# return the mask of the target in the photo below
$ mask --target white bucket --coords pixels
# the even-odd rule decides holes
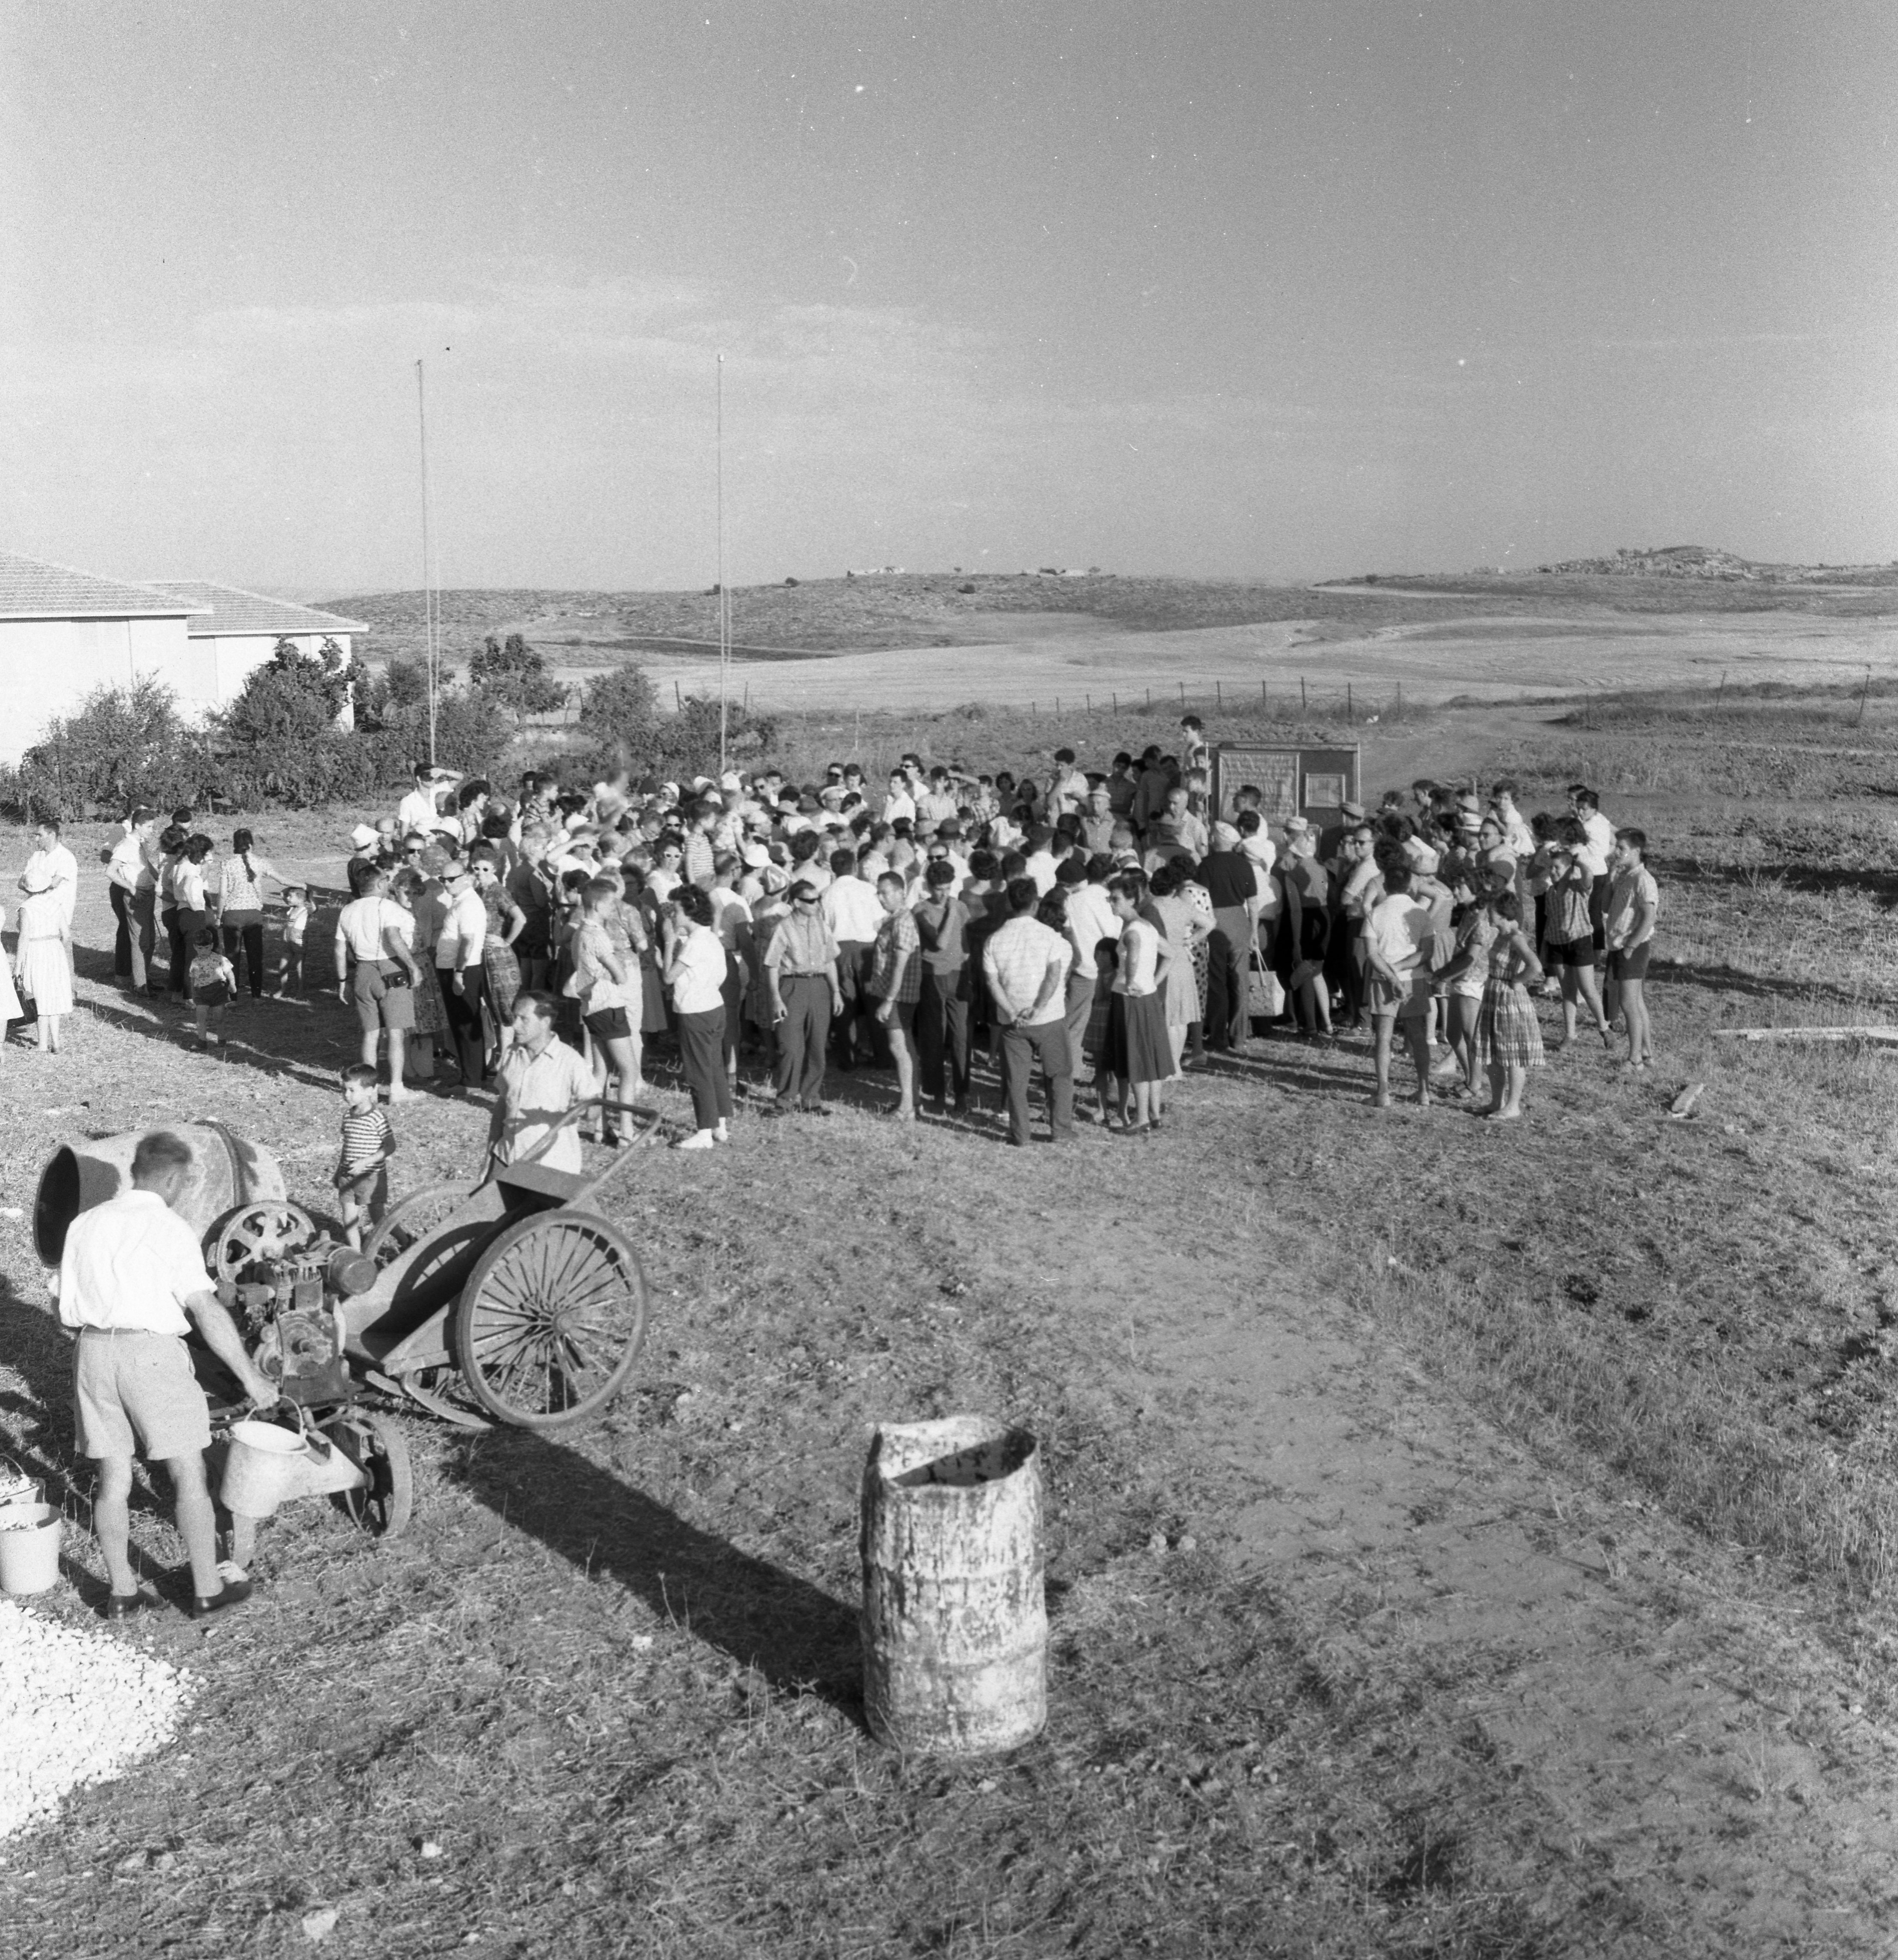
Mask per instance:
[[[0,1592],[13,1597],[33,1595],[49,1589],[57,1581],[63,1521],[55,1507],[43,1503],[0,1506]]]
[[[219,1493],[226,1510],[256,1519],[271,1516],[283,1500],[300,1494],[307,1483],[300,1464],[307,1451],[301,1435],[266,1422],[240,1421],[234,1424]]]

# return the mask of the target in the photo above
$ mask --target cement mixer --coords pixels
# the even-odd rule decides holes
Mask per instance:
[[[398,1535],[410,1517],[412,1481],[405,1439],[389,1418],[359,1407],[359,1391],[345,1360],[339,1302],[368,1290],[378,1276],[375,1262],[323,1236],[308,1215],[288,1201],[281,1169],[269,1152],[215,1122],[163,1126],[191,1152],[190,1171],[173,1208],[200,1236],[218,1296],[237,1323],[253,1363],[280,1388],[277,1416],[289,1431],[243,1418],[250,1410],[220,1394],[218,1364],[193,1343],[193,1357],[212,1404],[214,1430],[229,1438],[221,1495],[233,1517],[232,1556],[248,1564],[258,1524],[286,1497],[330,1494],[359,1526],[379,1536]],[[42,1172],[33,1214],[36,1249],[44,1264],[57,1265],[74,1218],[130,1187],[132,1162],[148,1131],[71,1141],[58,1147]]]

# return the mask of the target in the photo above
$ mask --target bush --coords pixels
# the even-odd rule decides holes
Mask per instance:
[[[509,635],[504,644],[490,635],[469,662],[469,677],[472,686],[494,702],[520,716],[548,713],[564,705],[565,689],[546,672],[543,657],[526,644],[521,635]]]
[[[686,696],[673,716],[660,714],[657,692],[643,669],[627,665],[602,676],[589,686],[580,714],[580,727],[594,738],[596,746],[575,757],[575,765],[603,775],[623,767],[639,775],[651,771],[666,775],[713,773],[720,762],[720,707],[716,697]],[[768,718],[750,714],[736,703],[727,703],[726,719],[727,756],[733,760],[761,758],[775,743],[777,724]]]
[[[657,690],[641,667],[631,664],[617,667],[601,676],[587,686],[578,718],[580,727],[606,748],[623,748],[629,756],[650,756],[654,749],[660,716]]]
[[[138,803],[163,808],[201,801],[216,776],[215,763],[204,734],[182,721],[170,688],[148,676],[127,689],[96,689],[72,715],[56,718],[16,768],[0,772],[0,804],[19,819],[70,818],[93,810],[116,815]]]

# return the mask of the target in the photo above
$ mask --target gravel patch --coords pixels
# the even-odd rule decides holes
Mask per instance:
[[[113,1635],[56,1624],[8,1602],[0,1601],[0,1839],[53,1815],[65,1793],[81,1786],[110,1780],[170,1738],[197,1685],[190,1672],[141,1654]]]

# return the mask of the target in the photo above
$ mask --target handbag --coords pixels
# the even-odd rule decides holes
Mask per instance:
[[[1276,1020],[1285,1010],[1284,989],[1278,975],[1264,961],[1255,950],[1251,956],[1247,978],[1247,1013],[1249,1018],[1265,1020]]]

